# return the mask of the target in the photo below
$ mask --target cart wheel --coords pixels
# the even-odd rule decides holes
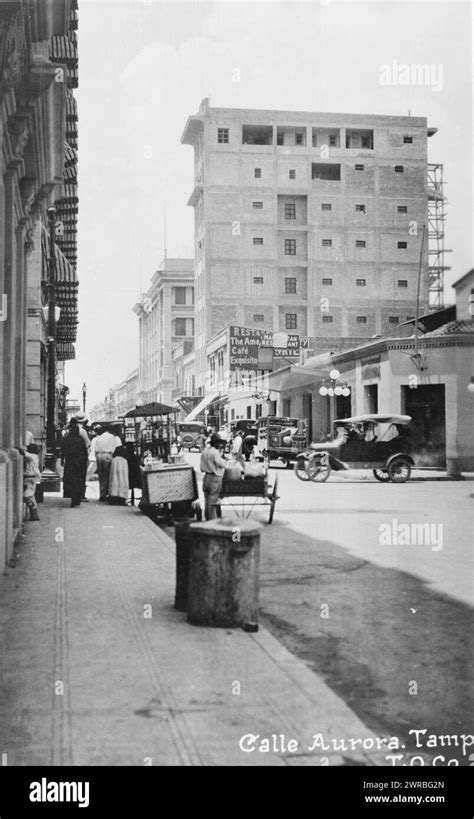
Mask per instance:
[[[275,477],[272,491],[270,497],[269,495],[270,500],[269,523],[270,525],[273,520],[276,501],[277,501],[279,497],[277,493],[278,485],[278,476],[276,473]]]
[[[316,482],[325,482],[329,477],[331,470],[328,457],[323,460],[319,455],[313,455],[307,460],[306,467],[307,473],[311,481]]]
[[[296,460],[294,467],[294,470],[297,477],[298,478],[303,481],[309,481],[310,478],[306,470],[306,463],[307,459],[303,456],[299,456]]]
[[[387,482],[391,479],[390,478],[388,474],[385,470],[381,469],[374,469],[373,472],[374,476],[378,481],[383,482]]]
[[[409,479],[411,472],[411,467],[409,463],[402,458],[395,458],[388,466],[387,471],[389,479],[390,480],[395,483],[404,483]]]

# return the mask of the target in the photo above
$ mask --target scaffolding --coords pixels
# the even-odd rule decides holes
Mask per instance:
[[[444,225],[446,217],[446,206],[447,202],[443,188],[443,165],[438,163],[429,163],[427,167],[428,177],[427,187],[428,197],[428,242],[429,264],[429,302],[430,310],[435,310],[443,307],[444,297],[444,272],[452,268],[445,266],[444,255],[446,251],[444,245]]]

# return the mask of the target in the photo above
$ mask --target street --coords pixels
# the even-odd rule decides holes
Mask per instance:
[[[298,481],[292,471],[277,467],[270,472],[279,475],[279,495],[273,525],[267,525],[268,508],[252,515],[264,523],[261,545],[261,620],[286,648],[306,662],[336,692],[373,731],[407,738],[407,751],[417,751],[414,730],[427,729],[426,736],[469,733],[466,717],[471,711],[472,683],[473,583],[472,534],[466,526],[473,495],[473,481],[452,482],[429,479],[430,473],[414,471],[412,481],[399,485],[378,483],[369,472],[351,472],[343,477],[332,475],[324,485]],[[404,545],[402,536],[392,545],[383,542],[383,533],[400,531],[403,524],[431,524],[424,541]],[[445,759],[455,758],[465,765],[460,748],[450,747]],[[434,745],[423,750],[436,756],[444,752]],[[197,455],[187,456],[198,468]]]

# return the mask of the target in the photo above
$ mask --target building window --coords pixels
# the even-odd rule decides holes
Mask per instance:
[[[415,316],[407,316],[406,319],[407,321],[411,321],[415,319]]]
[[[404,171],[404,166],[400,165],[396,165],[394,169],[396,173],[403,173]]]
[[[403,205],[399,205],[398,207],[397,205],[397,212],[400,213],[407,213],[407,206]]]
[[[328,203],[322,203],[321,207],[322,211],[331,211],[332,209],[332,204]]]
[[[296,294],[297,290],[296,289],[296,278],[292,277],[287,277],[289,278],[285,278],[285,293],[292,294]]]
[[[186,288],[184,287],[176,287],[174,288],[175,294],[175,302],[173,302],[177,305],[185,305],[186,303]]]
[[[296,255],[296,239],[285,239],[284,242],[284,251],[285,255]]]
[[[257,277],[253,277],[253,283],[259,285],[264,283],[264,279],[263,276],[255,276]]]
[[[355,164],[355,170],[358,171],[364,171],[365,167],[363,164]]]
[[[263,209],[263,202],[259,201],[254,201],[252,204],[253,209]]]
[[[289,178],[292,179],[296,179],[296,170],[294,169],[290,169],[289,172]]]
[[[325,247],[332,247],[332,239],[324,239],[323,237],[322,242],[322,246]]]
[[[299,145],[300,146],[304,145],[304,132],[297,132],[295,135],[295,145]]]
[[[261,178],[262,174],[261,168],[255,168],[254,170],[254,174],[255,178]]]
[[[336,181],[340,181],[341,177],[341,168],[340,164],[318,163],[312,163],[312,179]]]
[[[285,316],[285,328],[288,329],[297,329],[297,314],[293,313],[287,313]]]
[[[360,316],[360,315],[356,317],[356,322],[359,324],[366,324],[367,322],[367,317],[365,316]]]
[[[228,144],[229,142],[229,129],[227,128],[218,128],[218,143],[223,144]]]
[[[280,131],[281,132],[277,132],[277,145],[279,146],[283,146],[284,144],[284,132]]]
[[[246,411],[247,419],[251,419],[252,417],[252,407],[253,406],[249,405],[246,407]]]
[[[186,336],[186,318],[176,318],[175,321],[175,336]]]
[[[402,249],[406,249],[407,247],[407,242],[401,241],[400,240],[397,244],[397,248]]]
[[[333,280],[334,279],[330,278],[325,277],[327,278],[322,278],[322,285],[326,286],[330,286],[333,284]]]
[[[356,212],[361,212],[365,213],[366,212],[366,208],[365,204],[356,204],[355,207]]]
[[[366,279],[362,278],[358,278],[360,279],[356,279],[356,286],[366,286]]]
[[[403,288],[407,288],[408,286],[408,280],[398,280],[398,287]]]
[[[325,323],[333,323],[333,317],[334,316],[325,314],[325,315],[322,316],[322,322]]]
[[[398,325],[399,321],[399,317],[397,316],[389,316],[389,324],[391,324]]]
[[[285,219],[288,220],[292,220],[296,219],[296,204],[292,203],[285,203]]]
[[[235,420],[235,409],[231,408],[231,420]]]
[[[337,147],[337,135],[333,134],[330,134],[329,137],[329,146],[332,147]]]
[[[263,322],[264,320],[264,315],[262,314],[254,314],[253,318],[254,322]]]
[[[405,135],[403,138],[403,142],[406,144],[412,144],[413,142],[413,138],[414,137]]]
[[[264,242],[263,237],[253,237],[253,245],[263,245]]]
[[[366,241],[364,240],[356,240],[356,247],[361,248],[365,248],[366,246]]]

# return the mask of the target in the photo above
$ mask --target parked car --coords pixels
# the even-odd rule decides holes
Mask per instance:
[[[307,424],[305,420],[289,417],[265,416],[258,419],[258,449],[271,460],[282,460],[289,469],[301,452],[305,450],[308,445]]]
[[[408,427],[411,421],[411,416],[395,414],[366,414],[334,421],[335,436],[333,441],[312,444],[298,456],[295,466],[296,477],[304,481],[323,482],[327,480],[332,470],[336,471],[354,469],[371,469],[375,478],[382,482],[404,483],[409,479],[414,462],[412,455],[413,445]]]
[[[177,441],[179,446],[188,450],[196,449],[200,452],[204,449],[207,433],[205,424],[195,421],[184,421],[177,424],[178,430],[178,436]]]

